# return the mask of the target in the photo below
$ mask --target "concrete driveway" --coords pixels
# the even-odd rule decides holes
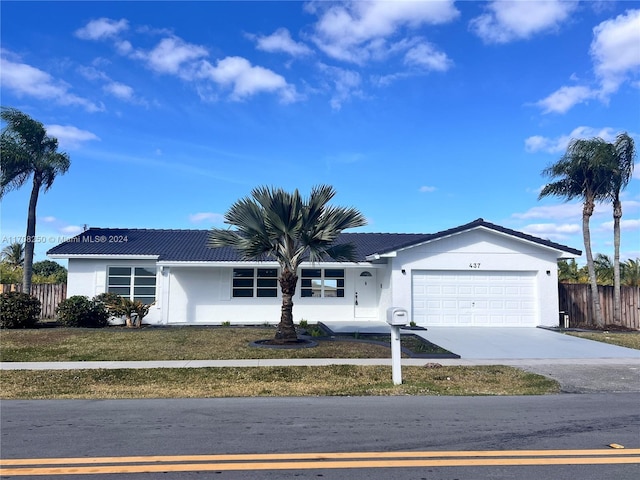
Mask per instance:
[[[640,351],[595,341],[588,340],[549,330],[538,328],[463,328],[429,327],[427,331],[420,334],[428,340],[467,359],[549,359],[640,358]]]
[[[640,359],[640,350],[632,349],[580,338],[540,328],[460,327],[430,327],[426,330],[403,330],[404,333],[411,333],[422,336],[431,342],[456,354],[465,360],[490,360],[543,359],[547,360],[560,359]],[[361,333],[388,333],[390,327],[385,323],[373,322],[365,325],[349,324],[328,324],[335,333],[357,331]]]

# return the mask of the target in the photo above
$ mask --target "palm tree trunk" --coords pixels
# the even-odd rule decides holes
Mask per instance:
[[[28,207],[28,214],[24,253],[23,276],[23,292],[31,295],[32,272],[34,252],[35,243],[36,221],[36,209],[39,193],[42,183],[41,174],[35,171],[33,179],[33,184]]]
[[[614,198],[613,208],[614,230],[614,282],[614,299],[613,322],[615,324],[621,324],[621,285],[620,262],[620,220],[622,216],[622,206],[619,197]]]
[[[585,247],[585,252],[587,259],[587,265],[589,276],[589,281],[591,286],[593,313],[594,311],[595,322],[598,327],[604,327],[604,321],[602,315],[593,257],[591,247],[589,222],[595,206],[593,200],[585,200],[583,211],[583,239]]]
[[[283,269],[282,273],[279,279],[282,295],[281,319],[276,331],[275,340],[279,342],[293,342],[297,341],[297,335],[293,321],[293,296],[295,293],[298,277],[295,272],[292,272],[288,269]]]

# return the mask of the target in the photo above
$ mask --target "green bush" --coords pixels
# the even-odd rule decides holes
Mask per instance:
[[[98,303],[102,304],[109,314],[115,316],[121,316],[125,314],[125,312],[122,307],[122,297],[114,293],[106,292],[95,296],[93,300]]]
[[[41,310],[41,302],[37,299],[25,293],[15,292],[8,292],[0,294],[0,328],[32,328],[38,321]]]
[[[85,327],[96,328],[108,326],[108,319],[109,315],[103,303],[90,299],[85,296],[76,295],[60,302],[56,310],[57,316],[57,320],[62,324],[69,327]]]

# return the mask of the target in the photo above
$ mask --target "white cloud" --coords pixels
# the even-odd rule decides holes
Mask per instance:
[[[85,98],[70,93],[70,85],[61,80],[57,80],[47,73],[37,68],[24,63],[15,62],[5,57],[10,53],[2,49],[2,56],[0,60],[1,82],[3,87],[9,89],[19,96],[28,96],[43,100],[51,100],[61,105],[75,105],[80,106],[90,112],[104,111],[103,105],[98,105]]]
[[[427,193],[433,192],[437,190],[437,188],[433,186],[421,186],[419,189],[420,192]]]
[[[309,55],[314,52],[306,45],[300,42],[296,42],[292,39],[289,31],[285,28],[280,28],[272,34],[268,36],[249,36],[256,39],[256,45],[259,50],[270,52],[283,52],[295,57]]]
[[[224,215],[216,213],[208,212],[202,212],[198,213],[189,215],[189,221],[192,223],[201,223],[205,221],[210,223],[219,224],[224,223]]]
[[[606,103],[611,94],[615,93],[626,80],[635,88],[640,88],[640,82],[638,78],[640,71],[640,56],[637,49],[640,44],[640,10],[629,10],[624,14],[603,22],[593,29],[594,36],[590,48],[590,52],[598,84],[598,88],[591,88],[583,85],[569,86],[564,86],[536,104],[543,109],[543,113],[565,113],[573,107],[595,97]],[[536,6],[539,2],[531,3]]]
[[[273,92],[278,93],[284,103],[295,102],[299,97],[294,86],[287,83],[284,77],[268,69],[258,66],[253,66],[247,59],[240,57],[227,57],[218,61],[215,66],[204,60],[198,76],[213,81],[222,87],[228,87],[232,89],[231,98],[235,100],[242,100],[248,97],[261,92]]]
[[[417,1],[395,2],[377,0],[348,2],[341,4],[319,2],[311,5],[308,9],[314,13],[320,12],[320,18],[316,24],[312,39],[323,52],[333,58],[358,64],[362,64],[372,58],[383,57],[387,39],[395,35],[402,28],[415,28],[425,24],[440,24],[452,21],[459,16],[459,12],[453,5],[453,1]]]
[[[86,40],[100,40],[115,37],[123,31],[128,30],[128,22],[125,18],[117,21],[107,18],[101,18],[99,19],[90,21],[87,25],[75,31],[75,35],[79,38]]]
[[[561,23],[568,19],[577,6],[577,2],[570,2],[563,0],[529,1],[499,1],[491,1],[487,7],[487,12],[475,18],[470,21],[470,29],[486,43],[505,43],[516,40],[529,38],[536,34],[557,29]]]
[[[134,95],[134,91],[132,87],[118,82],[110,82],[102,88],[107,92],[116,97],[125,100],[129,100],[133,99]]]
[[[162,30],[155,30],[151,33],[166,35],[151,50],[135,49],[130,43],[117,37],[128,25],[124,20],[118,21],[103,18],[98,21],[91,22],[77,34],[83,38],[96,39],[111,38],[118,52],[132,59],[141,61],[154,72],[176,76],[185,81],[194,83],[201,98],[210,100],[219,98],[214,87],[231,90],[230,99],[239,101],[261,92],[277,93],[283,103],[291,103],[301,98],[293,85],[287,83],[284,77],[266,68],[252,65],[247,59],[236,56],[230,56],[217,61],[214,66],[208,59],[210,53],[204,46],[190,43],[179,37]],[[111,81],[107,75],[86,68],[83,75],[95,77],[110,81],[103,87],[106,92],[123,100],[146,104],[144,100],[137,99],[132,88],[119,82]],[[301,44],[295,44],[286,30],[281,29],[270,37],[263,37],[268,48],[287,48],[292,51],[300,51]],[[140,31],[149,33],[149,28]]]
[[[601,83],[601,93],[605,96],[618,90],[619,86],[632,74],[640,72],[640,10],[629,10],[625,14],[603,22],[594,28],[594,38],[591,45],[590,52],[593,60],[596,73]]]
[[[431,44],[423,42],[407,51],[404,60],[406,64],[420,67],[430,71],[447,71],[453,64],[453,63],[444,52],[439,51]]]
[[[361,89],[361,78],[358,72],[320,63],[318,66],[321,71],[326,74],[330,82],[334,84],[333,94],[330,103],[331,107],[335,110],[340,110],[343,103],[350,100],[354,96],[362,97],[363,93]]]
[[[46,217],[38,218],[39,221],[42,221],[46,223],[53,223],[57,221],[56,217],[52,216],[44,216]]]
[[[546,97],[535,104],[542,108],[543,113],[565,113],[574,106],[597,96],[598,92],[587,87],[583,86],[564,86]]]
[[[573,130],[570,134],[552,138],[540,136],[531,136],[525,140],[525,148],[527,152],[533,153],[539,151],[550,153],[558,153],[565,152],[570,142],[575,139],[586,139],[599,137],[608,142],[614,142],[616,135],[613,129],[608,127],[597,129],[585,126],[579,126]]]
[[[80,147],[83,142],[100,140],[98,136],[88,131],[79,129],[75,126],[65,125],[67,126],[53,124],[45,127],[48,135],[57,138],[59,145],[61,149],[76,149]]]
[[[133,56],[144,59],[152,70],[161,73],[165,73],[178,75],[186,79],[191,79],[194,72],[193,66],[193,62],[208,56],[208,52],[204,47],[186,42],[180,38],[175,36],[162,39],[150,52],[137,51]]]
[[[581,227],[579,224],[567,223],[563,224],[547,223],[540,223],[538,224],[531,224],[527,225],[521,229],[525,233],[542,238],[556,240],[565,240],[572,236],[581,232]]]
[[[74,225],[69,225],[59,229],[60,232],[66,235],[73,236],[83,232],[84,231],[83,227]]]
[[[563,204],[540,206],[533,207],[525,212],[521,213],[515,213],[511,216],[518,219],[546,219],[555,220],[578,219],[582,219],[582,204],[578,203],[561,203]],[[602,214],[607,212],[610,210],[601,205],[596,205],[596,209],[595,213]]]
[[[620,220],[620,228],[622,232],[626,232],[640,230],[640,219],[624,219],[624,218]],[[609,231],[613,231],[613,225],[614,223],[612,219],[611,221],[602,223],[600,226],[603,230]]]

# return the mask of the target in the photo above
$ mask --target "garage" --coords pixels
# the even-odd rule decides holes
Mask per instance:
[[[412,272],[412,318],[419,326],[486,326],[533,327],[538,325],[536,282],[536,272],[510,271],[431,271],[420,270]]]

